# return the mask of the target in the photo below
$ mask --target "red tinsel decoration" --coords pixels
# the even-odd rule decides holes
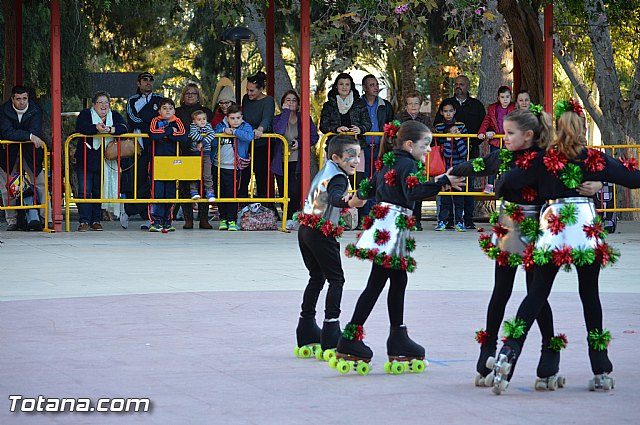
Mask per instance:
[[[416,220],[414,216],[412,216],[407,218],[406,223],[408,229],[412,229],[416,224]]]
[[[327,236],[331,235],[333,231],[333,227],[330,221],[327,221],[321,226],[319,230],[326,236]]]
[[[406,178],[407,187],[410,189],[418,185],[419,183],[419,182],[418,178],[414,175],[411,175]]]
[[[483,234],[479,236],[479,241],[489,240],[491,239],[491,235],[487,234]]]
[[[369,216],[365,216],[363,219],[362,226],[363,230],[367,230],[371,228],[374,222],[373,218],[372,218]]]
[[[399,126],[398,126],[392,122],[391,123],[385,124],[383,128],[383,131],[386,136],[390,138],[395,136],[399,130]]]
[[[354,336],[354,340],[361,341],[364,339],[365,334],[364,327],[361,325],[357,325],[356,327],[356,331]]]
[[[367,254],[369,260],[373,261],[379,252],[380,251],[376,248],[372,249],[370,249]]]
[[[535,264],[533,258],[533,251],[535,247],[533,243],[529,243],[526,247],[523,253],[523,265],[524,269],[528,272],[533,270]]]
[[[603,226],[599,223],[595,223],[591,225],[585,225],[583,226],[583,230],[587,236],[587,237],[592,238],[599,238],[600,236],[604,231],[604,230]]]
[[[555,265],[559,267],[565,264],[572,264],[571,248],[564,245],[562,248],[557,248],[552,251],[552,260]]]
[[[636,158],[635,157],[631,157],[628,159],[622,157],[618,159],[622,162],[622,163],[629,171],[633,171],[638,169],[638,162]]]
[[[568,162],[568,158],[562,153],[561,153],[555,149],[550,149],[546,154],[543,160],[544,164],[548,171],[555,175],[559,172],[565,167]]]
[[[528,202],[532,202],[538,197],[538,193],[537,192],[534,188],[527,186],[522,189],[521,194],[524,201]]]
[[[566,224],[561,221],[559,216],[554,214],[553,214],[549,216],[548,222],[548,226],[550,230],[553,235],[557,235],[565,229],[566,225]]]
[[[508,263],[509,257],[509,252],[505,251],[501,251],[498,255],[496,259],[497,264],[502,267],[508,267],[509,265],[509,261]]]
[[[391,268],[391,257],[387,255],[384,259],[382,265],[385,268]]]
[[[392,187],[396,186],[396,178],[397,174],[395,169],[390,170],[384,174],[384,179],[386,184]]]
[[[387,230],[378,230],[376,234],[375,241],[377,245],[383,245],[387,243],[390,239],[390,232]]]
[[[344,231],[344,227],[342,226],[336,226],[334,230],[333,236],[337,238],[341,237],[343,235]]]
[[[409,264],[408,260],[404,257],[400,258],[400,266],[403,271],[407,271]]]
[[[587,170],[593,172],[598,172],[602,171],[605,167],[606,162],[601,152],[595,149],[588,148],[587,151],[587,157],[585,161],[585,165]]]
[[[508,233],[508,229],[499,224],[493,227],[493,232],[498,238],[502,238],[503,237]]]
[[[596,256],[597,261],[603,266],[606,266],[609,262],[610,260],[609,247],[606,243],[602,242],[604,243],[597,244],[595,248],[594,249]]]
[[[516,166],[524,170],[527,170],[532,164],[532,163],[538,155],[538,153],[533,151],[528,151],[524,153],[516,160]]]
[[[517,207],[511,214],[510,217],[517,223],[519,223],[523,221],[525,217],[524,214],[524,213],[521,207]]]
[[[389,211],[389,207],[388,205],[382,206],[384,205],[377,204],[372,207],[372,210],[374,213],[375,218],[380,219],[384,219],[388,213]]]
[[[376,171],[380,171],[384,165],[382,160],[380,159],[379,159],[374,162],[374,166],[376,170]]]
[[[475,340],[482,346],[483,346],[488,342],[490,338],[490,334],[486,331],[484,330],[480,330],[476,332],[475,336]]]
[[[573,111],[581,117],[585,117],[584,110],[581,104],[573,98],[571,96],[569,99],[569,103],[571,106]]]
[[[478,227],[477,231],[478,229],[478,232],[482,233],[480,232],[484,232],[484,228],[482,227]]]

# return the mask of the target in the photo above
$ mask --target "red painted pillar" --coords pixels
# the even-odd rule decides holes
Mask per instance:
[[[62,146],[61,91],[61,84],[60,49],[61,43],[60,20],[60,0],[51,0],[50,5],[51,49],[51,65],[52,87],[51,93],[52,115],[52,181],[51,186],[54,229],[57,231],[62,231],[62,178],[61,161],[63,153]]]
[[[544,7],[544,89],[544,107],[547,112],[551,113],[553,110],[553,5],[551,1]]]
[[[275,9],[274,0],[270,0],[267,8],[266,25],[266,66],[268,78],[267,81],[267,94],[274,97],[275,91],[275,67],[274,60],[275,38]]]
[[[302,146],[309,146],[310,140],[310,123],[308,118],[310,115],[310,0],[300,0],[300,42],[301,74],[300,78],[301,118],[301,134]],[[310,153],[309,149],[302,149],[302,200],[306,199],[310,184]]]
[[[15,16],[15,61],[14,65],[15,85],[23,85],[23,12],[23,4],[22,0],[14,0]]]

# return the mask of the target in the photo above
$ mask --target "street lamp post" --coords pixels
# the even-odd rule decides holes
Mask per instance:
[[[236,101],[241,104],[241,44],[255,41],[255,34],[247,28],[243,27],[232,27],[224,31],[221,36],[222,41],[227,44],[234,45],[235,47],[235,83]]]

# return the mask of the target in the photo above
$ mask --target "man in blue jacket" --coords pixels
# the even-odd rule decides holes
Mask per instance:
[[[13,86],[11,93],[11,98],[0,107],[0,139],[23,142],[31,142],[22,145],[22,163],[23,171],[27,172],[31,182],[35,181],[37,190],[34,196],[34,204],[43,203],[44,191],[44,181],[45,177],[42,168],[44,158],[42,125],[43,117],[42,111],[35,102],[30,102],[27,88],[23,86]],[[12,173],[19,172],[20,168],[18,163],[19,159],[20,148],[19,144],[2,144],[0,148],[0,187],[4,205],[9,205],[8,195],[6,185]],[[12,231],[18,230],[17,215],[16,210],[6,210],[7,230]],[[27,224],[27,230],[42,231],[42,222],[38,219],[32,219]],[[43,210],[40,210],[40,217],[43,217]]]

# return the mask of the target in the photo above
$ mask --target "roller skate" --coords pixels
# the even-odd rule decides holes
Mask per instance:
[[[397,375],[407,371],[418,373],[422,373],[429,361],[424,360],[425,356],[425,349],[421,346],[409,338],[406,326],[402,325],[400,326],[392,326],[387,341],[387,351],[389,360],[385,362],[384,369],[386,373]]]
[[[520,352],[520,344],[516,341],[511,339],[507,339],[497,356],[498,357],[488,357],[486,364],[487,368],[492,369],[492,373],[485,378],[485,386],[492,386],[492,390],[494,394],[499,395],[507,389],[518,357]]]
[[[543,341],[541,349],[541,355],[537,369],[537,377],[534,384],[535,390],[548,390],[552,391],[565,386],[566,380],[564,376],[558,375],[560,359],[560,350],[566,348],[567,340],[565,334],[560,334],[547,341]]]
[[[588,387],[590,391],[600,390],[607,391],[615,388],[615,379],[608,375],[613,371],[613,366],[608,357],[608,345],[611,339],[610,331],[606,330],[600,331],[594,330],[589,332],[588,340],[589,346],[589,357],[594,377],[589,380]]]
[[[341,334],[341,332],[338,319],[324,320],[321,336],[321,348],[315,351],[315,357],[319,360],[328,362],[331,358],[335,357],[336,346]]]
[[[363,343],[364,331],[362,325],[348,324],[342,334],[338,341],[335,354],[329,361],[329,366],[334,369],[338,370],[342,374],[346,374],[351,370],[356,371],[359,375],[363,376],[368,374],[370,369],[369,364],[373,355],[372,350]]]
[[[294,356],[301,358],[309,358],[313,356],[316,351],[320,349],[321,331],[317,325],[314,317],[306,318],[300,317],[296,331],[297,341],[297,345],[294,350]]]
[[[491,339],[490,334],[483,329],[477,331],[475,337],[476,341],[481,344],[481,350],[476,366],[477,374],[474,381],[475,386],[482,387],[487,386],[492,386],[494,378],[493,372],[494,371],[486,367],[486,362],[489,357],[495,357],[496,349],[496,341]]]

